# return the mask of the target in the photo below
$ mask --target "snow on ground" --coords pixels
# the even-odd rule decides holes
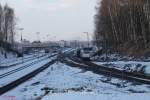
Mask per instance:
[[[39,61],[45,58],[45,59],[48,58],[49,55],[45,55],[45,56],[39,58],[33,59],[31,60],[30,58],[28,62],[23,61],[23,63],[12,66],[5,68],[0,69],[0,75],[10,71],[21,67],[36,61]],[[19,60],[19,63],[21,61],[22,63],[22,60]]]
[[[134,61],[114,61],[112,62],[94,62],[95,64],[102,65],[107,65],[105,66],[116,68],[121,70],[136,71],[144,71],[145,74],[150,75],[150,62],[146,62]]]
[[[30,63],[22,64],[20,67],[20,65],[15,67],[9,68],[11,69],[3,70],[0,71],[2,73],[0,75],[4,73],[8,72],[21,67],[22,66],[26,66],[24,65],[30,64],[32,62],[36,61],[36,64],[33,64],[33,65],[26,68],[20,71],[14,73],[10,75],[3,78],[0,78],[0,87],[1,87],[11,82],[20,78],[21,77],[22,77],[35,70],[49,62],[51,59],[52,61],[52,58],[48,59],[48,55],[43,57],[30,62]]]
[[[149,94],[120,94],[122,93],[116,94],[101,94],[85,93],[66,93],[62,94],[54,94],[45,96],[42,100],[149,100],[150,97]]]
[[[146,85],[138,85],[125,81],[123,81],[119,79],[113,78],[109,81],[107,81],[107,77],[106,77],[102,75],[93,74],[92,72],[81,70],[82,69],[73,68],[64,64],[60,63],[56,64],[54,64],[44,71],[35,77],[31,79],[27,82],[21,85],[9,92],[5,94],[0,97],[0,100],[6,100],[7,97],[11,96],[15,97],[15,100],[35,100],[39,99],[46,100],[93,100],[132,100],[130,99],[137,100],[149,100],[150,96],[150,86]],[[121,87],[120,83],[124,85]]]
[[[1,50],[0,53],[0,63],[1,63],[11,60],[9,59],[13,59],[17,58],[17,56],[11,53],[7,53],[7,59],[3,56],[5,55],[1,53]]]
[[[121,70],[125,70],[131,72],[138,72],[138,73],[150,75],[150,57],[146,58],[142,57],[144,58],[137,58],[139,59],[132,57],[122,56],[118,54],[108,54],[106,57],[106,54],[101,54],[103,55],[92,57],[94,58],[91,58],[95,64],[102,65],[109,67],[111,67]]]
[[[16,58],[18,57],[7,58],[9,59],[3,59],[0,63],[0,68],[4,68],[8,66],[14,65],[15,64],[22,63],[22,59],[24,63],[25,62],[26,62],[35,58],[45,55],[45,53],[40,53],[38,54],[37,52],[36,54],[24,55],[23,59],[22,57]]]
[[[101,62],[105,61],[106,57],[108,61],[121,61],[121,60],[125,61],[129,61],[135,58],[131,57],[123,56],[122,55],[116,54],[109,54],[105,55],[107,54],[103,54],[99,56],[95,56],[90,59],[92,59],[98,61],[103,61]]]

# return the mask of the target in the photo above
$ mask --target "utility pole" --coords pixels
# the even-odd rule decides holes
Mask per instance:
[[[82,32],[85,33],[87,35],[88,47],[90,46],[90,42],[89,33],[87,32]]]
[[[39,44],[38,44],[40,47],[40,41],[39,36],[40,32],[36,32],[37,36],[37,43],[39,40]],[[38,60],[39,58],[39,47],[38,49]]]
[[[23,62],[23,43],[22,45],[23,36],[22,35],[24,28],[19,28],[17,29],[21,31],[20,43],[21,41],[21,46],[22,58],[22,64]]]

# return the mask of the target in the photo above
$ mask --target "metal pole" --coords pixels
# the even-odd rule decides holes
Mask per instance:
[[[88,46],[88,48],[90,44],[89,33],[88,32],[84,32],[87,36]]]
[[[40,41],[39,36],[40,32],[35,33],[37,34],[37,41],[39,41],[39,43],[40,43]],[[39,48],[38,49],[38,60],[39,58]],[[41,45],[39,44],[39,46]]]
[[[21,31],[21,40],[22,52],[22,64],[23,62],[23,49],[22,38],[22,32],[23,28]]]
[[[19,28],[19,29],[21,32],[21,37],[20,42],[21,40],[21,45],[22,51],[21,49],[22,53],[22,62],[23,64],[23,59],[24,61],[23,56],[23,46],[22,41],[23,39],[22,34],[22,30],[23,32],[24,28]]]

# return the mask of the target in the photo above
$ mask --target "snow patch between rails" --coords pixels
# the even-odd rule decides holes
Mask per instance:
[[[2,96],[8,95],[15,96],[17,100],[34,100],[38,99],[43,100],[89,100],[101,100],[99,99],[106,100],[131,100],[130,97],[133,100],[139,100],[139,98],[141,98],[140,100],[149,100],[150,96],[150,94],[149,96],[150,90],[148,85],[134,85],[130,83],[125,83],[126,87],[119,88],[115,85],[110,84],[112,83],[115,84],[115,83],[119,84],[124,81],[114,78],[111,79],[113,80],[106,82],[108,81],[103,81],[108,78],[102,75],[98,75],[88,71],[86,72],[82,72],[82,70],[77,68],[74,68],[64,64],[60,63],[57,64],[54,64],[50,66],[50,67],[39,74],[38,75],[27,82],[19,86],[13,90],[7,93]],[[140,94],[132,94],[131,90],[132,91],[137,92],[143,92]],[[149,99],[144,99],[147,98]],[[4,100],[6,99],[1,99]]]

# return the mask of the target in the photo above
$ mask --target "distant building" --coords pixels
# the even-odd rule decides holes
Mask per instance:
[[[29,41],[25,39],[23,39],[22,42],[23,45],[27,45],[30,44],[30,41]]]
[[[41,44],[41,41],[33,41],[32,44]]]

